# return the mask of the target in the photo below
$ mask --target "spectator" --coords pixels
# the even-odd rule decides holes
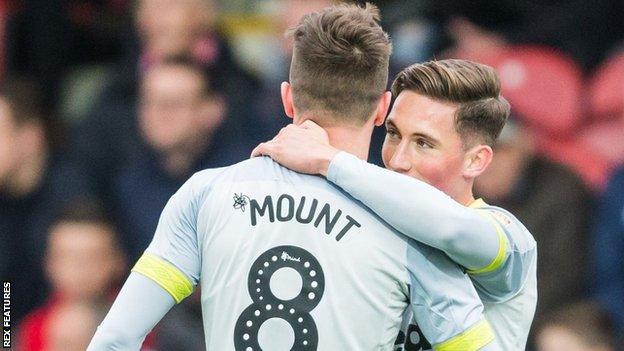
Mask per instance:
[[[138,126],[141,146],[123,167],[116,179],[114,189],[116,209],[123,233],[123,242],[131,261],[135,260],[151,241],[161,212],[168,199],[193,173],[203,169],[223,166],[243,160],[249,156],[250,149],[235,136],[226,121],[224,99],[211,89],[202,69],[190,60],[183,58],[173,58],[152,66],[145,72],[141,87]]]
[[[506,208],[520,219],[533,234],[538,245],[538,303],[536,317],[561,305],[569,303],[583,296],[586,286],[588,261],[586,255],[589,209],[589,195],[581,180],[567,168],[536,155],[530,133],[519,123],[509,120],[495,146],[495,156],[488,170],[475,180],[475,190],[490,203]]]
[[[561,309],[544,317],[537,327],[537,351],[615,351],[613,329],[606,314],[594,304],[585,302],[568,305]]]
[[[245,134],[242,120],[250,119],[246,115],[252,112],[248,103],[257,83],[255,79],[241,69],[234,59],[228,44],[214,28],[215,16],[215,6],[212,0],[138,0],[136,4],[135,20],[136,42],[130,41],[128,53],[119,66],[115,76],[94,104],[92,113],[74,130],[74,146],[75,156],[88,175],[94,187],[110,209],[112,201],[109,195],[114,193],[110,180],[115,178],[120,168],[139,145],[139,134],[136,117],[140,81],[144,72],[167,57],[184,55],[190,56],[213,77],[213,86],[222,93],[228,107],[228,120],[232,131],[241,135]],[[250,125],[245,127],[254,128]]]
[[[12,320],[16,325],[28,311],[43,301],[46,295],[46,288],[41,270],[43,255],[43,246],[48,228],[59,210],[75,196],[87,192],[86,185],[81,176],[68,162],[52,152],[49,148],[37,91],[34,84],[24,79],[8,79],[0,88],[0,240],[0,275],[3,279],[12,281],[14,289],[12,315]]]
[[[611,315],[620,335],[624,337],[624,261],[622,257],[624,250],[624,168],[620,168],[612,177],[606,190],[599,201],[596,225],[593,232],[593,283],[594,294],[597,299]]]
[[[57,219],[50,231],[46,253],[45,268],[47,277],[52,286],[52,293],[44,305],[33,311],[28,315],[20,327],[19,336],[20,349],[24,351],[46,350],[54,348],[49,337],[56,333],[55,323],[65,311],[72,311],[76,303],[84,303],[90,305],[106,305],[112,299],[125,268],[124,258],[118,245],[116,233],[98,206],[93,203],[76,201],[70,204],[67,211]],[[87,337],[87,344],[91,335]]]

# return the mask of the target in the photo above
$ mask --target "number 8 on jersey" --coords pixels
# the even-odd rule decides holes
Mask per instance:
[[[293,348],[295,350],[317,350],[318,336],[316,325],[310,313],[317,306],[321,299],[324,291],[324,274],[318,261],[311,253],[304,249],[294,246],[278,246],[264,252],[253,263],[248,276],[248,290],[253,303],[246,308],[239,317],[236,324],[234,334],[234,342],[236,351],[257,351],[261,350],[258,340],[258,333],[261,325],[266,321],[272,318],[278,318],[286,321],[294,331],[295,338]],[[273,274],[278,270],[287,267],[294,269],[302,277],[302,288],[298,295],[289,300],[283,300],[275,296],[270,287],[270,281]]]

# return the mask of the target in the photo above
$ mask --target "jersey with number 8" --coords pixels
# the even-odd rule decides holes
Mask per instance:
[[[483,322],[482,307],[470,282],[463,272],[442,253],[402,237],[360,204],[320,178],[291,172],[266,158],[256,158],[226,168],[202,171],[191,178],[171,199],[163,212],[153,241],[133,270],[149,277],[166,289],[178,302],[191,293],[194,284],[200,283],[203,316],[207,350],[368,350],[391,349],[398,333],[402,315],[410,301],[417,307],[414,312],[424,330],[432,331],[427,337],[437,342],[446,341]],[[491,335],[483,335],[478,343],[484,344],[491,340]]]

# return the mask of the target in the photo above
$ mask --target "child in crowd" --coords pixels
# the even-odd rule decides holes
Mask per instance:
[[[88,202],[72,203],[71,210],[65,211],[55,222],[50,229],[46,251],[45,266],[46,275],[51,285],[52,291],[45,304],[32,312],[25,318],[19,330],[18,343],[21,351],[56,350],[54,343],[60,342],[67,337],[71,339],[88,332],[92,334],[86,337],[87,344],[95,329],[90,326],[99,324],[102,318],[97,318],[94,310],[99,306],[107,306],[113,300],[119,281],[126,269],[125,259],[119,247],[115,231],[97,204]],[[62,320],[73,327],[81,327],[68,336],[59,332],[62,328],[58,323]],[[77,317],[75,321],[62,318],[62,316]],[[81,340],[74,340],[77,346]]]

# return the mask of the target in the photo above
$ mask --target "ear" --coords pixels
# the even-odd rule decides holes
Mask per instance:
[[[392,93],[389,91],[387,91],[382,94],[377,106],[376,114],[374,118],[374,122],[375,126],[380,126],[384,124],[392,98]]]
[[[292,89],[291,85],[287,82],[282,82],[281,85],[281,96],[284,109],[286,115],[290,118],[294,118],[294,113],[295,115],[292,93]]]
[[[463,172],[463,176],[466,178],[473,179],[482,174],[492,161],[493,153],[493,149],[488,145],[480,144],[475,146],[468,151],[465,156]]]

